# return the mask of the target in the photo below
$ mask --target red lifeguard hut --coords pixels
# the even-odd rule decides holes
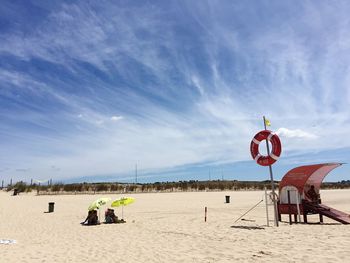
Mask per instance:
[[[305,223],[307,223],[307,214],[319,214],[320,222],[323,222],[323,215],[344,224],[350,224],[350,215],[345,213],[321,204],[321,200],[319,192],[323,180],[328,173],[343,164],[339,163],[326,163],[322,164],[309,165],[297,167],[289,171],[282,179],[279,185],[279,192],[278,213],[279,221],[281,221],[281,214],[289,214],[291,223],[291,215],[294,215],[294,221],[297,222],[297,216],[302,214]],[[316,199],[311,197],[310,196],[310,188],[314,188]]]

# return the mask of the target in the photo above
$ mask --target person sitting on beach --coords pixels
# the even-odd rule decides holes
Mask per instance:
[[[92,212],[94,211],[90,210],[92,211],[88,211],[88,216],[86,218],[81,224],[86,224],[86,223],[92,215]]]
[[[306,193],[306,195],[310,201],[314,203],[318,203],[319,197],[319,196],[315,190],[314,184],[313,186],[312,184],[310,188]]]
[[[113,209],[110,209],[108,208],[105,213],[105,223],[117,223],[118,219],[118,218],[115,214]]]
[[[118,219],[118,218],[115,214],[113,209],[110,209],[108,208],[105,213],[105,223],[123,223],[127,222],[122,219]]]
[[[81,224],[86,224],[87,221],[87,225],[97,225],[98,223],[98,219],[97,210],[92,210],[88,212],[88,215],[84,222]]]

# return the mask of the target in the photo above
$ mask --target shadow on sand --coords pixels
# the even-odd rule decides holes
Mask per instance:
[[[252,230],[262,230],[266,229],[264,227],[254,226],[231,226],[231,228],[243,229]]]

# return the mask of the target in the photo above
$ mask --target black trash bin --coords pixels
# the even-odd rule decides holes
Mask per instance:
[[[230,196],[225,196],[226,203],[230,203]]]
[[[54,207],[55,203],[53,202],[49,202],[49,207],[48,211],[49,213],[54,212]]]

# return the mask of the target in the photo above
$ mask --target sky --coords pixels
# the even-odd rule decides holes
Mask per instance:
[[[252,160],[249,147],[253,136],[264,128],[262,119],[265,115],[271,122],[270,129],[278,134],[282,143],[282,156],[273,166],[274,178],[279,181],[288,170],[301,165],[331,162],[350,163],[350,28],[350,1],[233,1],[229,0],[147,1],[5,1],[0,5],[0,178],[7,183],[11,178],[15,181],[47,180],[52,178],[54,182],[109,181],[136,182],[136,165],[138,182],[221,179],[230,180],[266,180],[270,178],[268,168],[260,166]],[[326,180],[333,181],[350,180],[350,164],[345,164],[330,174]],[[261,153],[267,150],[260,146]]]

